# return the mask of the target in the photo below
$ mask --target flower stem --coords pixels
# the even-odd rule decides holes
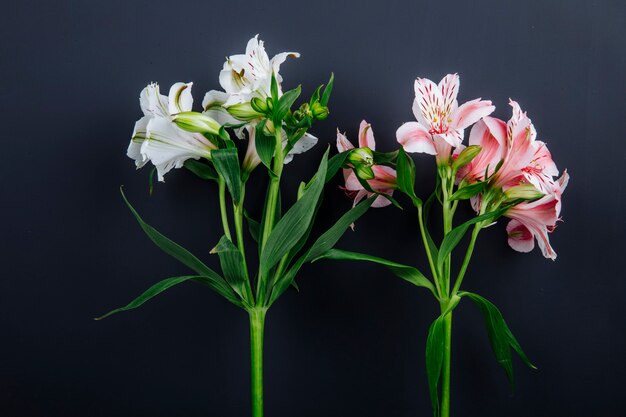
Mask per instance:
[[[452,319],[452,311],[444,317],[444,350],[442,376],[442,393],[441,400],[440,417],[450,417],[450,393],[451,361],[451,341]]]
[[[468,266],[474,249],[478,234],[481,229],[480,224],[475,224],[472,233],[470,242],[467,249],[466,254],[460,269],[453,289],[451,295],[455,296],[459,290]]]
[[[226,188],[224,179],[220,174],[218,181],[221,218],[224,232],[225,235],[232,241],[228,219],[227,211],[226,206]]]
[[[423,209],[420,204],[418,207],[418,218],[420,231],[423,243],[432,273],[438,296],[441,297],[442,295],[442,291],[440,287],[438,273],[434,263],[433,256],[431,252],[429,243],[426,236],[425,226],[423,216]]]
[[[263,417],[263,347],[264,325],[266,309],[249,309],[250,327],[251,353],[251,380],[252,402],[252,417]]]
[[[249,278],[245,252],[245,247],[243,233],[243,203],[245,196],[245,184],[242,188],[241,199],[239,203],[233,205],[234,218],[237,240],[237,245],[242,257],[243,266],[245,275],[245,285],[246,295],[250,303],[253,303],[253,295]]]

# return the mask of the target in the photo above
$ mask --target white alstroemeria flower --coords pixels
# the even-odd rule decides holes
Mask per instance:
[[[152,83],[142,90],[140,97],[140,104],[144,116],[136,122],[131,140],[126,155],[134,160],[138,169],[144,166],[148,161],[152,161],[157,169],[159,181],[164,181],[164,175],[173,168],[181,168],[187,159],[209,158],[211,150],[217,147],[201,134],[184,131],[177,126],[172,120],[172,115],[177,113],[191,111],[193,103],[191,92],[192,83],[177,82],[170,89],[168,97],[160,94],[158,83]]]
[[[245,54],[233,55],[228,57],[219,76],[220,84],[228,96],[224,103],[225,107],[238,103],[248,102],[254,97],[265,98],[270,95],[272,72],[275,76],[279,87],[279,95],[282,78],[279,73],[280,66],[289,56],[296,57],[301,55],[296,52],[287,52],[279,53],[270,60],[265,50],[263,41],[259,41],[257,34],[254,38],[250,39],[247,45]]]

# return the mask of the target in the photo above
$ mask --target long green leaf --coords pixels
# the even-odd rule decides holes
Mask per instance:
[[[213,180],[217,181],[218,177],[217,173],[214,168],[207,164],[193,159],[185,160],[184,167],[202,179],[209,180]]]
[[[438,252],[439,250],[437,246],[434,242],[428,228],[428,221],[432,205],[436,197],[437,190],[435,190],[429,197],[426,201],[423,207],[423,214],[424,230],[429,248],[433,259],[438,260]]]
[[[143,293],[128,304],[126,306],[115,309],[95,319],[96,320],[101,320],[114,314],[125,311],[137,308],[139,307],[152,298],[175,285],[190,280],[204,280],[207,278],[200,276],[180,276],[182,277],[177,277],[165,279],[153,285]]]
[[[227,187],[235,204],[239,204],[241,197],[241,177],[238,156],[236,148],[228,148],[226,149],[218,149],[211,152],[213,162],[217,171],[224,179]]]
[[[274,135],[266,135],[264,132],[264,128],[268,119],[264,119],[257,124],[255,131],[255,145],[257,153],[263,164],[269,169],[271,169],[271,161],[275,151],[276,147],[276,139]]]
[[[268,238],[260,259],[260,275],[266,276],[270,269],[297,243],[308,228],[313,216],[315,206],[321,194],[326,176],[328,149],[324,155],[318,170],[308,189],[302,198],[300,199],[290,208],[276,225]]]
[[[335,249],[331,249],[311,261],[316,261],[320,259],[349,260],[358,260],[371,262],[380,264],[386,267],[397,276],[417,286],[426,288],[436,295],[435,289],[431,281],[426,278],[420,271],[413,267],[406,265],[394,262],[381,258],[365,254]]]
[[[428,382],[432,408],[434,416],[437,417],[439,408],[439,400],[438,385],[442,369],[444,353],[444,326],[442,318],[438,317],[430,326],[427,339],[425,356]]]
[[[512,335],[505,322],[502,315],[496,306],[483,297],[473,293],[465,292],[460,292],[458,296],[467,296],[477,305],[483,316],[490,341],[491,346],[497,361],[504,369],[511,385],[514,385],[511,355],[511,337]],[[519,355],[529,366],[534,367],[528,360],[525,354]],[[516,347],[521,351],[521,348],[515,339],[514,343]]]
[[[333,156],[329,159],[328,164],[327,172],[325,182],[328,183],[335,175],[341,168],[345,161],[350,151],[345,151]]]
[[[371,196],[354,207],[345,213],[336,223],[317,239],[308,252],[305,262],[309,262],[319,257],[331,249],[343,235],[350,226],[364,214],[366,213],[378,196]]]
[[[276,125],[280,123],[285,117],[285,116],[295,101],[301,94],[301,85],[296,88],[288,91],[283,94],[278,101],[278,104],[274,107],[273,119]]]
[[[121,195],[142,229],[155,244],[162,250],[210,281],[213,288],[230,301],[237,305],[241,305],[237,296],[227,284],[222,277],[207,266],[196,257],[184,248],[163,235],[143,220],[127,199],[122,189],[120,188]]]
[[[237,294],[245,300],[245,288],[244,284],[246,279],[246,272],[243,265],[244,265],[243,257],[237,246],[234,245],[228,237],[224,235],[218,243],[211,253],[217,253],[220,259],[222,271],[226,280]]]
[[[415,185],[415,165],[413,159],[408,155],[406,153],[402,147],[400,147],[396,162],[397,180],[398,189],[410,197],[415,206],[420,206],[423,202],[416,196],[414,187]]]
[[[440,247],[437,260],[437,266],[440,270],[446,258],[458,244],[465,234],[471,225],[484,221],[491,221],[495,220],[503,214],[509,208],[505,207],[476,217],[456,227],[446,234]]]
[[[256,241],[254,242],[259,242],[260,227],[260,223],[252,218],[247,211],[247,210],[244,209],[243,213],[248,223],[249,230],[251,237]]]
[[[471,198],[479,194],[484,191],[488,183],[485,181],[480,181],[482,182],[477,182],[473,184],[466,185],[456,191],[450,198],[450,200],[466,200]]]
[[[331,75],[329,81],[322,94],[322,97],[320,101],[320,105],[327,106],[329,100],[333,89],[334,83],[334,73],[331,73]]]

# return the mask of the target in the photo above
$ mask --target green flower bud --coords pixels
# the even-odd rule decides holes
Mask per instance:
[[[370,180],[375,178],[375,175],[371,167],[372,166],[358,165],[356,166],[355,167],[356,175],[360,178],[364,180]]]
[[[480,152],[482,148],[478,145],[472,145],[465,148],[457,157],[452,163],[452,167],[455,171],[470,163]]]
[[[349,153],[348,158],[349,162],[356,166],[360,166],[371,167],[374,162],[372,150],[368,148],[355,148]]]
[[[244,121],[248,121],[261,118],[265,115],[256,111],[249,102],[245,102],[232,105],[227,108],[228,113],[232,116],[239,120]]]
[[[324,106],[318,102],[316,102],[318,101],[314,102],[311,108],[312,113],[316,120],[324,120],[328,117],[329,113],[328,107]]]
[[[252,109],[259,113],[266,114],[268,110],[268,106],[265,100],[263,100],[257,97],[253,97],[250,102]]]
[[[525,200],[535,200],[544,196],[544,194],[538,190],[534,185],[527,183],[523,184],[517,185],[505,190],[504,194],[507,200],[516,200],[520,199]]]
[[[221,125],[212,118],[202,113],[189,111],[191,112],[184,112],[178,113],[173,116],[173,120],[178,127],[186,131],[200,133],[208,133],[216,135],[219,135]]]

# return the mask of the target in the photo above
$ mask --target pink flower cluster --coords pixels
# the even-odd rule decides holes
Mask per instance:
[[[460,82],[457,74],[447,74],[438,85],[429,79],[419,78],[415,81],[415,98],[412,109],[417,121],[405,122],[396,132],[397,140],[407,152],[435,155],[438,166],[449,166],[465,147],[462,143],[465,129],[472,126],[469,136],[469,145],[479,145],[482,149],[471,162],[457,171],[457,181],[462,186],[481,181],[488,181],[487,192],[497,190],[501,196],[520,196],[522,190],[535,196],[513,206],[503,214],[511,219],[507,226],[509,246],[520,252],[530,252],[534,247],[536,240],[545,258],[556,259],[556,254],[550,244],[548,234],[553,231],[560,218],[562,194],[567,185],[569,177],[566,171],[557,179],[559,172],[545,143],[536,139],[537,133],[528,116],[515,101],[510,101],[512,116],[507,123],[489,115],[496,109],[490,101],[478,98],[459,105],[457,99]],[[396,187],[396,172],[391,167],[372,165],[375,178],[367,181],[373,191],[391,195]],[[345,191],[356,203],[364,197],[372,194],[363,187],[352,170],[344,169]],[[374,135],[369,124],[363,120],[359,133],[359,147],[375,149]],[[341,152],[355,148],[339,130],[337,136],[337,148]],[[478,213],[482,208],[484,193],[472,198],[472,205]],[[382,207],[391,203],[383,197],[379,197],[372,207]]]

